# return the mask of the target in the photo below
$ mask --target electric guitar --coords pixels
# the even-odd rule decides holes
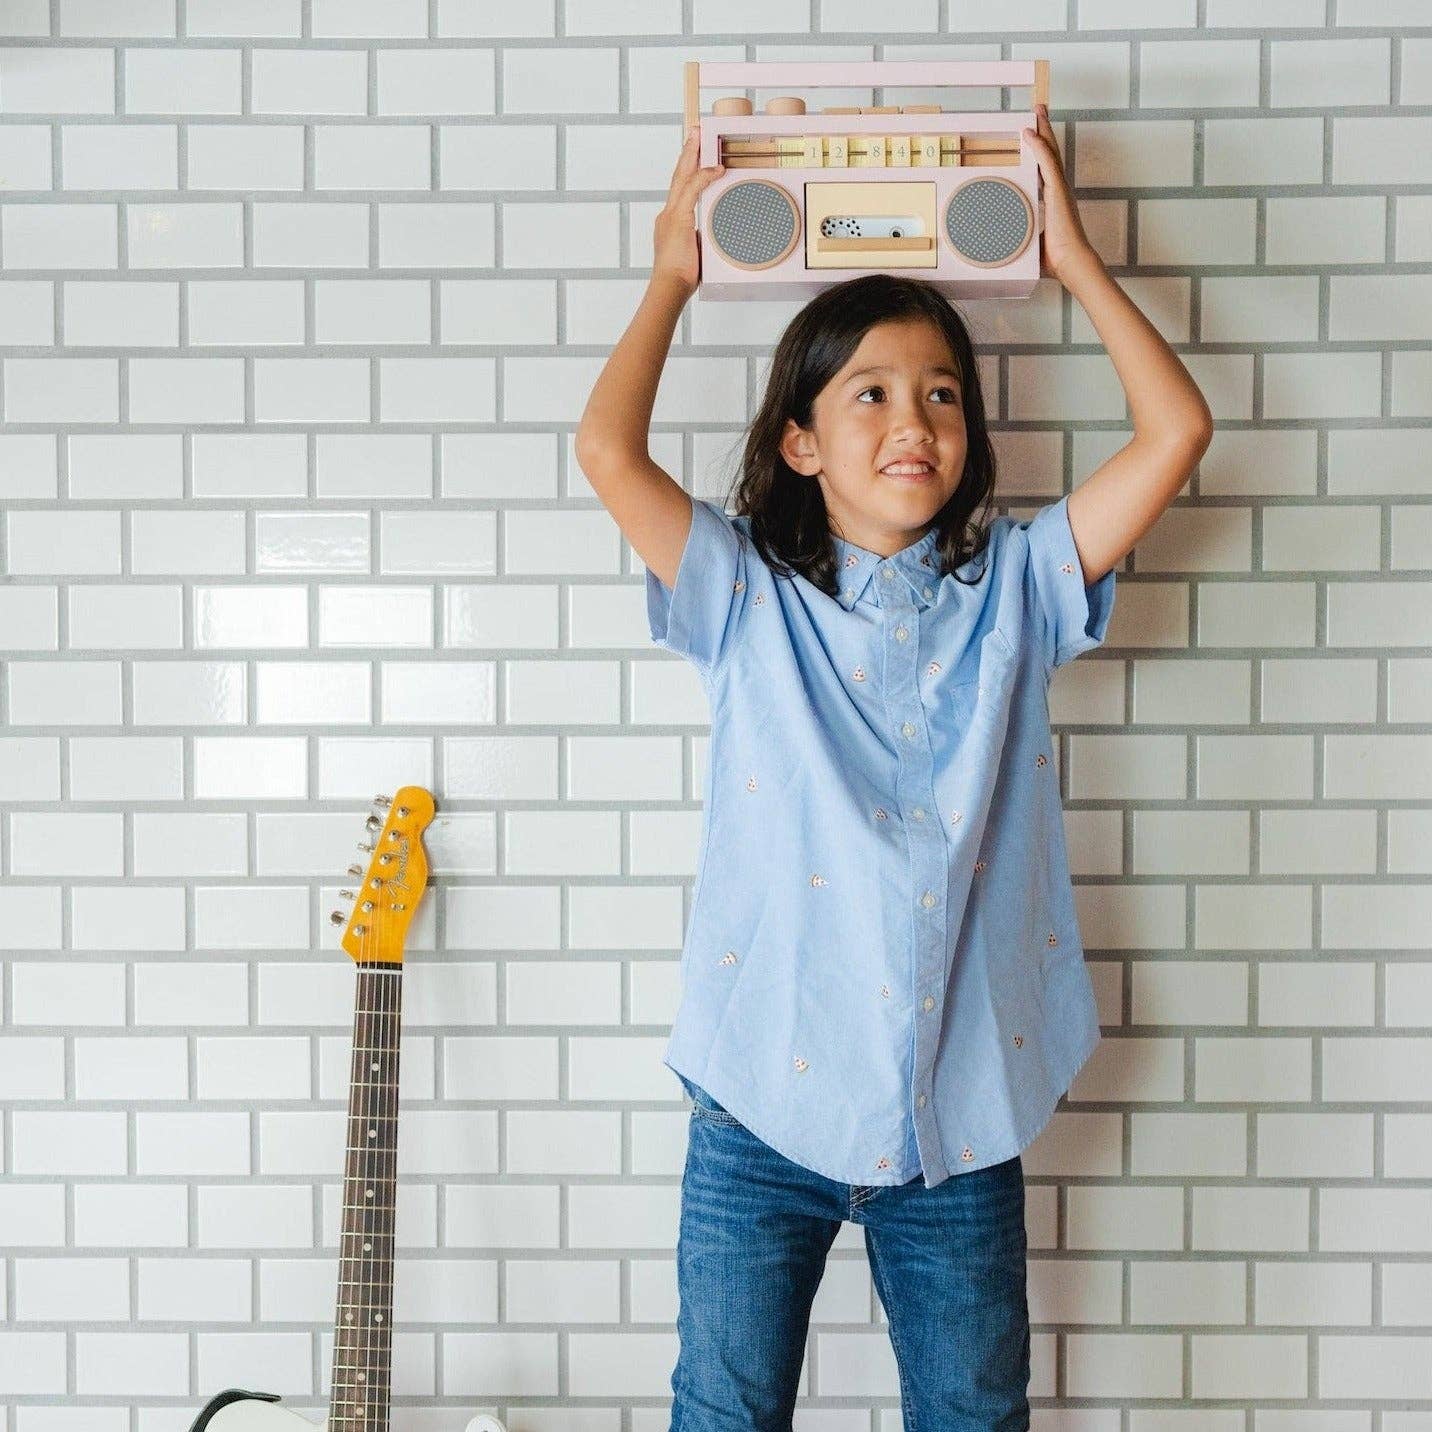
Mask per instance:
[[[405,936],[426,886],[428,869],[421,836],[436,811],[432,794],[420,786],[403,786],[393,798],[379,795],[373,804],[388,815],[369,814],[365,829],[374,839],[357,847],[372,854],[366,872],[356,863],[346,873],[363,879],[361,892],[341,891],[342,898],[355,900],[353,912],[332,911],[331,922],[345,927],[339,942],[357,966],[330,1405],[325,1432],[388,1432],[391,1388],[391,1326],[394,1250],[401,980]],[[316,1432],[313,1422],[277,1405],[278,1395],[229,1388],[209,1400],[192,1425],[191,1432]],[[465,1432],[506,1432],[499,1419],[482,1413],[469,1421]]]

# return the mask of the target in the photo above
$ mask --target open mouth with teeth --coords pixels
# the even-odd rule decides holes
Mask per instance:
[[[896,481],[909,482],[918,482],[930,480],[935,476],[934,464],[920,460],[892,462],[879,470],[882,474]]]

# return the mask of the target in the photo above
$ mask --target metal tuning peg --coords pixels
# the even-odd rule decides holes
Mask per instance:
[[[352,864],[347,868],[346,872],[349,876],[356,877],[361,877],[363,873],[363,868],[356,864]]]
[[[370,843],[357,842],[355,847],[361,851],[371,853],[375,847]]]
[[[343,889],[338,892],[340,898],[348,900],[355,900],[357,897],[355,891]]]
[[[335,910],[330,913],[330,921],[334,926],[346,924],[348,918],[341,910]]]
[[[375,832],[380,831],[384,823],[382,819],[375,815],[370,815],[365,822],[366,829],[370,832]]]
[[[391,803],[391,796],[380,794],[374,797],[372,803],[381,809],[386,809]]]

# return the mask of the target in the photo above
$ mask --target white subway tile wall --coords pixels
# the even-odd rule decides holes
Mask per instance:
[[[405,976],[393,1427],[438,1432],[490,1408],[520,1432],[664,1432],[676,1352],[674,1256],[687,1112],[662,1062],[701,820],[709,712],[693,671],[648,643],[640,565],[574,462],[571,437],[591,382],[638,300],[678,139],[683,59],[1050,58],[1055,121],[1091,239],[1209,396],[1219,432],[1187,490],[1125,563],[1107,648],[1060,675],[1050,693],[1080,919],[1106,1040],[1026,1155],[1035,1425],[1044,1432],[1423,1432],[1432,1422],[1432,861],[1432,518],[1426,454],[1432,387],[1432,14],[1421,0],[886,1],[808,0],[5,0],[0,5],[0,917],[0,1432],[177,1432],[224,1386],[268,1389],[315,1417],[326,1402],[353,973],[328,921],[374,794],[416,781],[440,802],[426,841],[436,880],[413,927]],[[981,356],[1006,510],[1025,516],[1077,483],[1128,440],[1124,393],[1088,315],[1049,279],[1028,302],[965,304]],[[652,452],[698,496],[722,496],[775,338],[797,304],[696,302],[684,316],[656,405]],[[897,1429],[900,1384],[858,1229],[843,1225],[815,1303],[798,1414],[807,1427]],[[930,98],[836,91],[832,104]]]

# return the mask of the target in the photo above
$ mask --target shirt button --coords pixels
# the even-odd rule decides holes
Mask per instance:
[[[908,630],[903,626],[895,628],[894,635],[896,640],[902,642],[906,640],[908,636]]]
[[[923,807],[915,807],[911,813],[913,818],[917,820],[923,820],[926,813]]]
[[[932,590],[927,586],[922,589],[923,595],[927,600],[932,599]]]
[[[889,565],[882,567],[882,577],[886,580],[892,580],[894,575],[893,569]]]
[[[844,597],[848,600],[853,598],[854,594],[853,589],[846,588],[843,593]]]
[[[916,728],[911,722],[905,722],[902,727],[902,733],[908,738],[913,738],[916,733]]]
[[[936,902],[936,897],[933,892],[927,890],[921,898],[921,904],[927,908],[933,907]]]
[[[921,1108],[925,1107],[928,1098],[923,1093],[918,1096],[917,1102],[917,1106]]]
[[[933,1009],[935,1004],[933,997],[927,995],[923,1001],[923,1009],[928,1012]]]

